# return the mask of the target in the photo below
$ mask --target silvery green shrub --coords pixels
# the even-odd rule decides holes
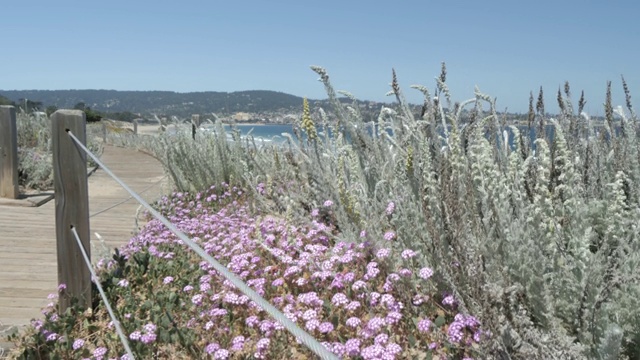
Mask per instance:
[[[532,95],[528,123],[523,126],[507,125],[497,112],[495,100],[476,89],[474,98],[458,103],[451,100],[444,65],[433,96],[425,86],[412,86],[425,95],[419,117],[405,100],[394,71],[390,94],[398,100],[396,106],[383,106],[376,121],[365,123],[355,96],[342,92],[352,103],[341,103],[323,67],[313,67],[326,89],[332,108],[319,110],[314,126],[320,130],[315,138],[304,137],[304,130],[312,125],[298,123],[284,146],[257,146],[250,137],[242,141],[236,131],[230,141],[219,122],[212,134],[191,139],[188,135],[163,136],[146,144],[163,162],[178,189],[196,191],[222,181],[240,184],[249,189],[262,184],[265,192],[254,194],[264,212],[279,212],[288,218],[297,217],[329,200],[335,204],[331,213],[344,240],[371,242],[400,249],[409,248],[419,250],[420,265],[436,268],[439,282],[455,296],[460,311],[475,314],[493,333],[485,351],[488,358],[637,358],[640,329],[639,277],[640,163],[638,138],[640,126],[629,100],[626,110],[611,107],[610,86],[605,106],[606,122],[597,122],[582,111],[585,101],[583,96],[575,113],[568,83],[558,94],[559,115],[554,119],[546,118],[541,95],[534,112]]]

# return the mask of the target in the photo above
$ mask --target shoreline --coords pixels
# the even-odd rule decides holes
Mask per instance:
[[[232,123],[224,122],[221,124],[226,125],[249,126],[291,126],[295,124],[289,123],[262,123],[242,122],[236,122]]]

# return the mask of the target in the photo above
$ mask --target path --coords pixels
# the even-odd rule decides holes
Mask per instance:
[[[54,215],[55,205],[53,200],[39,207],[0,206],[0,331],[29,324],[31,319],[41,317],[41,308],[49,302],[47,296],[56,290],[57,280],[56,244]],[[100,254],[102,247],[95,233],[99,234],[110,249],[126,244],[134,232],[136,212],[139,206],[138,202],[132,198],[122,204],[130,195],[102,170],[98,170],[89,177],[89,197],[91,237],[92,247],[92,258]],[[161,164],[151,156],[133,150],[106,145],[101,159],[111,170],[135,191],[141,194],[146,201],[151,202],[157,199],[169,189]],[[0,348],[4,344],[0,333]]]

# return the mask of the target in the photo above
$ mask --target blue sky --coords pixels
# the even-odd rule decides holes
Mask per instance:
[[[408,86],[421,83],[432,89],[442,61],[447,62],[449,86],[456,101],[472,97],[474,86],[497,98],[499,108],[522,112],[527,110],[529,92],[544,87],[547,110],[556,111],[555,92],[567,80],[571,83],[575,104],[581,90],[585,90],[588,112],[601,115],[607,79],[613,81],[614,105],[624,105],[620,76],[624,75],[631,90],[635,107],[640,106],[640,24],[637,20],[640,3],[633,1],[383,1],[213,1],[154,1],[118,0],[102,1],[32,0],[3,2],[0,26],[4,49],[0,57],[0,89],[92,89],[198,91],[274,90],[312,98],[326,98],[323,87],[308,66],[319,65],[327,69],[336,89],[347,90],[363,100],[392,101],[384,95],[389,89],[392,68],[396,69],[401,86],[410,102],[421,103],[421,94]]]

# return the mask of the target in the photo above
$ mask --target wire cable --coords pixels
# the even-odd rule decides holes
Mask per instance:
[[[73,233],[86,264],[91,274],[91,278],[96,285],[114,325],[116,329],[117,333],[131,360],[135,359],[129,346],[126,335],[125,336],[120,323],[116,317],[107,297],[103,290],[99,280],[93,268],[75,227],[72,226],[71,229],[72,233]]]
[[[134,197],[130,196],[129,197],[117,203],[90,215],[89,218],[91,218],[105,212],[125,203],[133,198]],[[140,191],[139,194],[141,194],[147,191],[158,184],[164,180],[167,176],[165,175],[159,180],[150,185],[146,188]]]

